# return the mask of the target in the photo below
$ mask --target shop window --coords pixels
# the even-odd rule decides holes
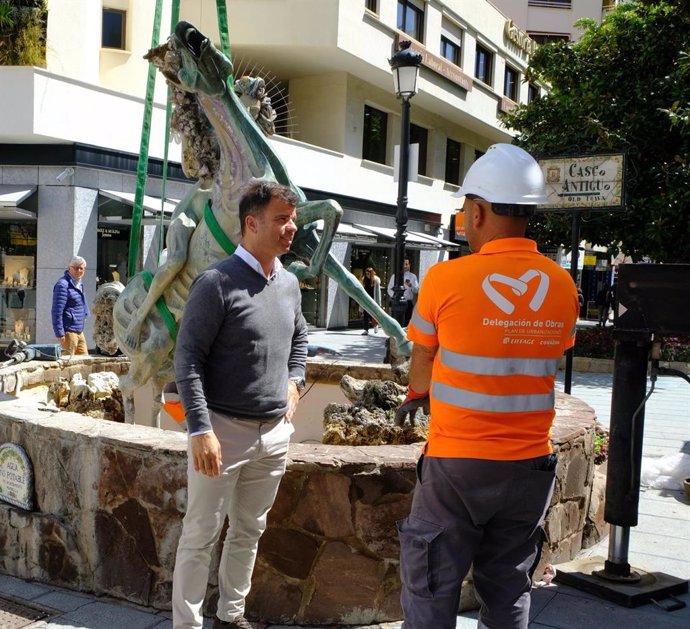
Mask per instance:
[[[475,72],[475,77],[487,85],[492,85],[493,59],[493,53],[477,43],[476,49]]]
[[[461,144],[458,142],[451,139],[447,139],[446,148],[445,173],[445,182],[455,185],[460,185]]]
[[[382,307],[385,311],[390,312],[390,298],[387,292],[390,277],[395,274],[394,263],[394,247],[370,247],[353,245],[352,250],[350,268],[351,273],[361,282],[363,282],[364,268],[373,267],[381,281],[381,293]],[[351,299],[349,301],[348,326],[356,328],[363,326],[363,312],[358,303]],[[408,248],[405,251],[405,257],[410,259],[412,272],[419,278],[419,251]]]
[[[397,11],[397,28],[412,37],[419,42],[423,42],[423,31],[424,13],[423,4],[417,0],[398,0]]]
[[[427,157],[428,135],[428,130],[411,123],[410,128],[410,144],[419,144],[418,155],[418,174],[425,176],[427,173]]]
[[[388,115],[384,112],[369,106],[365,104],[363,132],[363,144],[362,155],[363,159],[383,164],[386,164],[387,124]]]
[[[540,91],[538,87],[530,83],[528,86],[527,102],[530,103],[540,98]]]
[[[571,40],[569,34],[561,33],[539,33],[529,32],[529,37],[536,42],[541,45],[552,43],[560,42],[562,41],[567,42]]]
[[[441,36],[441,41],[440,52],[441,56],[457,66],[461,66],[461,46],[445,36]]]
[[[125,36],[126,16],[126,12],[114,9],[104,8],[102,12],[102,48],[111,48],[124,50],[126,41]]]
[[[2,283],[2,293],[0,297],[0,343],[5,345],[14,339],[30,342],[35,341],[36,303],[35,278],[36,240],[36,222],[9,223],[3,222],[0,225],[0,259]]]
[[[307,281],[300,281],[300,284],[302,313],[307,323],[311,325],[317,326],[321,325],[320,318],[321,276]]]
[[[100,224],[98,227],[97,250],[97,284],[100,285],[107,282],[120,281],[123,285],[127,285],[127,259],[129,248],[130,227]]]
[[[504,79],[504,95],[513,101],[518,103],[519,95],[519,72],[506,64]]]
[[[389,277],[389,267],[392,263],[392,250],[385,248],[358,246],[353,244],[350,265],[350,272],[362,283],[364,282],[364,270],[369,267],[374,269],[381,282],[381,292],[382,308],[387,309],[387,297],[386,289]],[[350,298],[348,312],[348,327],[362,327],[364,314],[360,306],[354,299]]]

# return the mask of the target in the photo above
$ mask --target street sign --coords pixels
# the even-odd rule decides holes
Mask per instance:
[[[552,157],[538,160],[545,177],[548,201],[538,207],[538,212],[555,211],[565,211],[579,209],[590,211],[625,211],[625,188],[624,184],[625,174],[625,153],[605,154]]]

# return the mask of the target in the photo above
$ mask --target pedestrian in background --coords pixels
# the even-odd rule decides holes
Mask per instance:
[[[610,288],[607,293],[606,299],[607,309],[607,320],[614,322],[616,302],[617,280],[614,280]]]
[[[609,305],[610,301],[609,294],[609,289],[607,285],[603,283],[595,298],[595,304],[598,309],[598,325],[605,328],[608,317]]]
[[[83,286],[83,279],[86,268],[86,260],[80,256],[73,256],[63,276],[54,284],[51,314],[54,333],[64,352],[73,355],[88,355],[88,350],[84,332],[85,319],[90,313]]]
[[[183,315],[175,351],[176,382],[188,427],[188,501],[174,569],[172,600],[174,629],[202,628],[202,606],[207,588],[211,555],[227,514],[229,522],[218,572],[219,600],[213,629],[252,629],[244,615],[245,599],[249,591],[259,541],[286,467],[289,438],[294,430],[291,423],[304,385],[307,351],[307,327],[301,311],[301,295],[297,278],[282,267],[278,257],[288,252],[297,229],[295,223],[298,198],[288,187],[260,180],[249,185],[239,202],[242,241],[233,255],[204,270],[192,284]]]
[[[381,281],[373,267],[367,267],[364,272],[363,285],[366,292],[374,301],[377,305],[381,306]],[[365,309],[363,310],[364,330],[363,335],[368,335],[370,327],[373,327],[375,335],[378,331],[378,323],[370,313]]]
[[[541,550],[543,520],[553,492],[556,462],[549,439],[554,413],[554,383],[561,356],[573,343],[578,311],[578,292],[568,272],[537,251],[535,242],[524,238],[529,215],[546,199],[544,179],[538,163],[522,149],[508,144],[495,144],[471,166],[458,194],[465,197],[463,208],[466,237],[473,254],[434,265],[426,274],[408,331],[413,346],[408,395],[396,414],[396,423],[401,426],[410,410],[428,397],[430,404],[429,432],[418,467],[418,477],[409,517],[398,523],[401,548],[402,603],[405,629],[455,629],[462,581],[472,565],[475,590],[481,602],[479,629],[528,629],[531,578]]]
[[[419,284],[417,276],[411,272],[411,264],[409,258],[405,258],[403,267],[404,271],[404,298],[406,303],[406,307],[403,324],[406,328],[410,321],[414,307],[415,300],[419,289]],[[388,282],[387,293],[392,300],[395,296],[396,280],[393,274]]]

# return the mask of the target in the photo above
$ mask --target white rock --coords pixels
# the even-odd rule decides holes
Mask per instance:
[[[81,374],[77,373],[71,378],[69,386],[70,390],[69,397],[71,403],[76,400],[89,399],[93,399],[93,392]]]
[[[90,389],[93,391],[95,399],[100,399],[112,396],[113,390],[118,388],[119,384],[118,376],[112,372],[98,372],[89,374],[87,381]]]

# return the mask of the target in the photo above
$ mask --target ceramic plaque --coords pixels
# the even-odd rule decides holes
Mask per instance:
[[[26,510],[33,510],[34,479],[31,463],[23,448],[13,443],[6,443],[0,446],[0,499],[11,504]]]

